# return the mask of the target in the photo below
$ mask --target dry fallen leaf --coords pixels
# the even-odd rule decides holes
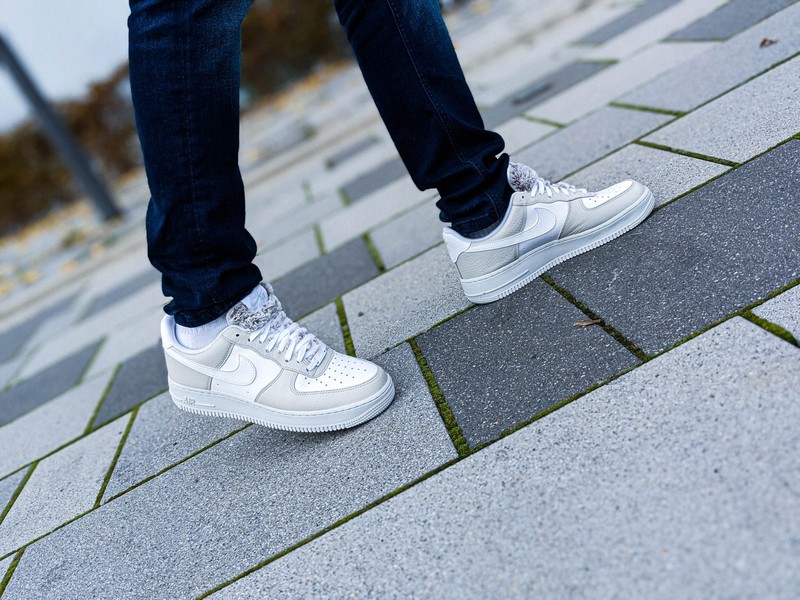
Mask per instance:
[[[777,43],[777,40],[770,39],[768,38],[764,38],[760,43],[759,47],[762,48],[773,45]]]
[[[587,320],[576,322],[574,325],[578,327],[585,327],[593,325],[599,325],[603,323],[603,319],[596,319],[592,320]]]

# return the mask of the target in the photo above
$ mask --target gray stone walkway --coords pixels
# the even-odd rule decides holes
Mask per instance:
[[[597,188],[631,176],[651,186],[659,206],[635,232],[560,266],[502,302],[476,307],[466,300],[442,244],[434,193],[418,191],[405,174],[355,66],[345,67],[283,109],[253,111],[243,119],[241,163],[248,194],[248,226],[260,246],[257,261],[289,312],[337,349],[379,361],[396,379],[398,397],[384,415],[350,432],[302,436],[181,414],[172,407],[157,333],[163,299],[157,275],[147,263],[143,227],[147,188],[142,174],[119,185],[126,221],[92,239],[93,251],[58,246],[44,234],[29,245],[37,258],[13,258],[15,247],[1,253],[20,270],[37,268],[41,278],[15,290],[0,304],[0,594],[3,600],[111,598],[796,598],[800,583],[800,323],[800,3],[789,0],[541,0],[533,11],[530,0],[474,0],[448,17],[465,70],[487,122],[502,133],[513,156],[551,177]]]

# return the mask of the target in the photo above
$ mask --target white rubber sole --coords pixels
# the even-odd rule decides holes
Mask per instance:
[[[298,432],[323,432],[339,430],[357,426],[375,417],[386,409],[393,400],[395,393],[393,381],[390,376],[387,382],[381,390],[371,397],[354,404],[325,411],[283,411],[203,390],[185,387],[169,380],[169,390],[175,405],[182,410],[192,413],[208,416],[231,418],[254,423],[276,429]]]
[[[528,284],[545,272],[558,264],[609,242],[637,226],[651,213],[654,207],[654,196],[648,189],[644,195],[626,211],[593,229],[562,239],[553,241],[532,250],[502,268],[480,277],[460,280],[467,298],[477,304],[489,303],[507,296]]]

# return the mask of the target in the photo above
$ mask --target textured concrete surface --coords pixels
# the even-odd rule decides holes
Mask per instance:
[[[772,291],[800,277],[796,248],[800,247],[800,214],[796,209],[796,175],[800,166],[800,141],[792,141],[671,204],[651,216],[631,234],[556,267],[550,272],[553,278],[608,323],[648,353],[661,351],[688,335],[766,296]]]
[[[649,187],[653,193],[657,205],[663,204],[729,170],[726,166],[677,154],[667,152],[639,145],[631,144],[569,177],[570,181],[576,185],[590,189],[602,189],[624,179],[633,179],[641,182]]]
[[[4,600],[27,598],[35,591],[41,599],[69,597],[193,597],[263,559],[293,544],[455,457],[455,452],[408,346],[403,346],[380,361],[395,379],[399,394],[384,416],[344,434],[300,435],[251,427],[44,539],[27,550],[25,558],[4,595]],[[142,560],[150,566],[142,570]]]
[[[540,118],[564,124],[568,124],[603,106],[629,91],[692,58],[705,51],[710,47],[709,43],[688,42],[679,44],[657,44],[628,59],[609,67],[598,74],[570,88],[526,113],[535,118]]]
[[[4,511],[25,475],[27,471],[25,468],[16,473],[8,476],[1,480],[0,481],[0,514]]]
[[[152,347],[160,342],[160,323],[163,317],[163,312],[159,311],[153,312],[127,325],[121,327],[116,331],[110,334],[101,345],[86,372],[86,377],[90,378],[102,373],[108,373],[118,365],[132,358],[147,349]]]
[[[605,43],[635,26],[650,19],[664,10],[676,4],[679,0],[650,0],[635,7],[631,10],[613,21],[595,30],[581,38],[577,43],[590,44],[600,44]]]
[[[796,448],[800,393],[789,382],[800,378],[800,352],[739,318],[634,371],[426,481],[217,593],[215,599],[251,598],[267,590],[275,598],[373,597],[378,598],[634,598],[721,597],[792,598],[800,585],[800,521],[787,516],[800,513],[800,471],[791,448]]]
[[[559,181],[570,174],[670,121],[673,117],[660,114],[609,107],[605,107],[566,128],[561,129],[514,157],[515,161],[534,166],[539,174],[554,181]]]
[[[140,291],[144,287],[160,282],[160,274],[156,270],[151,268],[118,285],[95,298],[87,308],[84,314],[85,319],[102,311]]]
[[[0,454],[0,476],[7,474],[57,449],[82,435],[88,424],[109,381],[109,375],[97,377],[77,386],[39,407],[0,428],[0,446],[3,450]]]
[[[352,202],[356,202],[374,193],[382,188],[407,175],[405,167],[399,158],[394,158],[380,165],[371,171],[344,185],[342,191],[348,200]]]
[[[670,71],[622,97],[622,102],[643,106],[679,111],[689,111],[743,83],[783,60],[800,51],[800,36],[795,35],[800,25],[800,6],[794,6],[770,18],[726,42],[708,50],[674,70]],[[778,40],[776,44],[760,47],[763,39]],[[737,60],[731,60],[731,56],[735,56]]]
[[[325,306],[305,317],[299,323],[313,333],[330,347],[342,353],[346,352],[342,330],[335,302]]]
[[[788,331],[794,336],[796,340],[800,340],[800,286],[796,286],[752,310],[758,316],[782,327]]]
[[[122,364],[95,416],[92,426],[96,428],[114,419],[166,389],[168,385],[167,371],[160,340],[157,344],[133,357]]]
[[[13,551],[93,507],[128,420],[123,418],[99,430],[40,462],[35,468],[29,480],[4,520],[0,524],[0,557]]]
[[[793,59],[697,110],[649,136],[645,140],[669,147],[742,163],[800,132],[800,113],[794,109],[800,88],[800,59]],[[759,110],[753,111],[752,106],[757,106]]]
[[[503,137],[505,144],[505,152],[513,155],[528,146],[556,131],[558,128],[521,117],[515,117],[495,128],[495,131]]]
[[[137,413],[126,442],[104,494],[104,502],[134,485],[183,459],[246,425],[241,421],[219,418],[211,419],[181,411],[173,403],[168,393],[164,393],[142,405]]]
[[[444,247],[438,246],[344,296],[343,300],[353,341],[358,355],[362,357],[370,358],[423,331],[449,316],[471,305],[464,295],[455,270]]]
[[[371,238],[386,268],[390,269],[426,250],[442,242],[442,234],[443,224],[439,218],[440,212],[431,198],[414,208],[370,232]]]
[[[670,40],[689,40],[724,39],[732,36],[750,27],[773,14],[797,2],[797,0],[760,0],[756,2],[749,0],[732,0],[706,17],[696,21],[687,27],[669,37]]]
[[[287,314],[295,319],[308,314],[333,300],[337,297],[378,275],[379,271],[363,239],[356,239],[297,269],[285,277],[273,282],[274,290]]]
[[[316,235],[313,229],[309,229],[273,247],[267,249],[256,257],[254,263],[260,268],[264,281],[276,280],[319,256],[319,250]]]
[[[19,417],[65,392],[77,384],[79,380],[97,349],[97,344],[92,344],[36,375],[19,383],[0,394],[0,426],[7,424]]]
[[[519,292],[493,304],[478,307],[419,337],[418,342],[439,385],[470,445],[474,446],[495,438],[503,432],[579,392],[636,364],[638,360],[598,326],[576,328],[575,324],[588,318],[544,282],[537,280]]]

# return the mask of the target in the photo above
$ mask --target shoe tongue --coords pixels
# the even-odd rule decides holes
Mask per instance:
[[[526,165],[510,162],[508,167],[507,176],[509,184],[516,192],[528,192],[532,190],[536,181],[539,177],[536,171],[530,167]]]
[[[247,296],[228,311],[227,318],[229,325],[235,325],[249,331],[254,331],[260,328],[274,317],[281,308],[274,297],[263,285],[259,285]]]

